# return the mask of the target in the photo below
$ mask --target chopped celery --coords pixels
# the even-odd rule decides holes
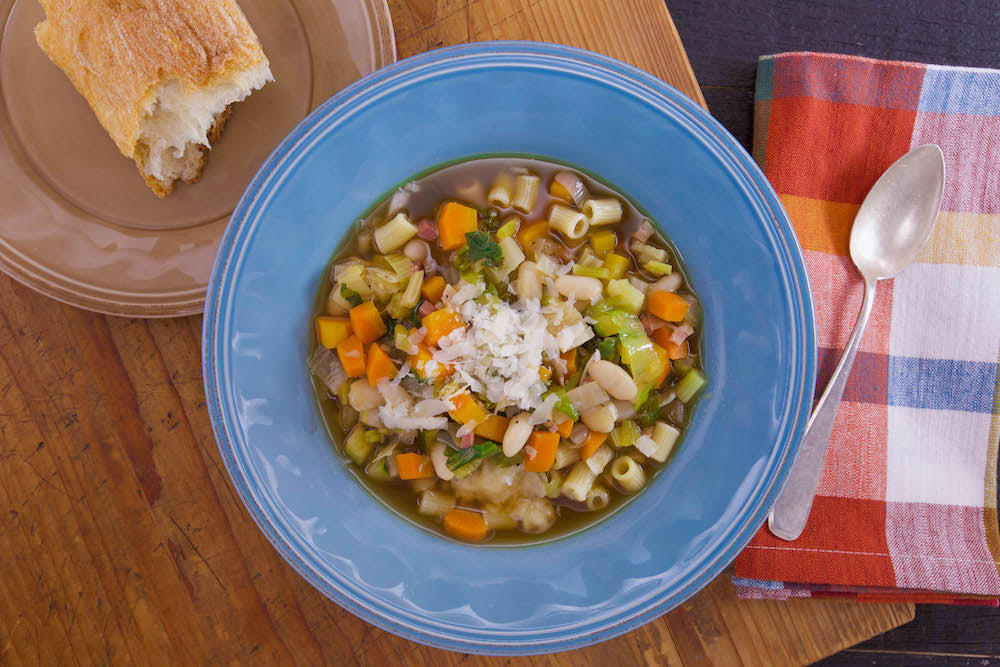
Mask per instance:
[[[420,298],[421,290],[423,283],[424,271],[417,271],[410,274],[407,285],[400,300],[400,306],[411,309],[416,305]]]
[[[619,301],[624,308],[633,314],[637,314],[641,311],[645,298],[645,294],[630,284],[627,280],[620,279],[610,280],[607,286],[607,292],[608,296]]]
[[[358,426],[349,434],[344,444],[344,451],[353,462],[360,465],[367,459],[374,445],[378,440],[378,434],[374,432]],[[370,436],[375,435],[375,440]]]
[[[619,279],[624,276],[630,265],[630,261],[627,257],[614,253],[608,253],[604,260],[604,267],[608,269],[611,278]]]
[[[574,275],[601,279],[606,281],[609,277],[609,273],[608,269],[603,267],[599,268],[586,267],[579,264],[575,264],[572,268],[572,274]]]
[[[655,261],[647,261],[642,265],[645,270],[650,273],[657,276],[666,276],[672,274],[672,266],[663,262]]]
[[[395,274],[399,282],[409,279],[413,271],[413,261],[401,253],[391,253],[383,257],[385,263]]]
[[[628,420],[621,423],[613,430],[611,436],[612,442],[616,448],[622,448],[634,446],[641,433],[637,424],[633,421]]]
[[[678,383],[675,387],[675,391],[677,399],[685,403],[691,400],[705,385],[707,381],[704,375],[696,369],[691,369]]]
[[[595,252],[600,255],[613,251],[617,245],[617,238],[614,232],[610,230],[601,230],[593,233],[591,237],[591,244]]]
[[[507,238],[513,237],[517,233],[519,226],[519,220],[516,216],[512,216],[497,230],[496,235],[497,240],[501,241]]]

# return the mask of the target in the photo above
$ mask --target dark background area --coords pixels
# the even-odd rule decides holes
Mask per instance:
[[[668,4],[712,114],[749,149],[752,139],[754,81],[758,56],[789,51],[823,51],[938,64],[1000,68],[1000,0],[882,0],[668,0]],[[919,604],[915,621],[820,662],[825,667],[848,665],[1000,665],[1000,609]]]

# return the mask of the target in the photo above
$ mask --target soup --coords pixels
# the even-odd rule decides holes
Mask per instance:
[[[441,534],[467,542],[540,540],[581,528],[608,513],[642,490],[667,462],[688,421],[694,399],[706,384],[697,346],[701,307],[669,243],[625,196],[573,169],[536,159],[511,158],[472,159],[415,178],[374,207],[337,252],[317,298],[310,367],[327,426],[354,476],[397,512]]]

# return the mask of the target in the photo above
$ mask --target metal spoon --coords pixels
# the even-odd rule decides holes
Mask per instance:
[[[937,145],[927,144],[914,149],[899,159],[880,177],[864,200],[854,220],[850,241],[851,258],[866,282],[861,312],[844,353],[813,413],[806,429],[798,456],[768,520],[769,529],[775,536],[788,541],[797,539],[805,528],[816,492],[835,418],[849,375],[872,309],[878,280],[895,277],[913,261],[929,237],[940,209],[944,180],[945,166],[942,151]]]

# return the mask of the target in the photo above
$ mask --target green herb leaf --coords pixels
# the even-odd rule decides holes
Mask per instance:
[[[498,267],[502,265],[503,257],[503,252],[499,245],[490,239],[489,235],[481,231],[466,232],[467,246],[467,256],[470,261],[474,261],[482,259],[489,265],[494,267]]]
[[[652,426],[658,421],[660,412],[660,397],[657,395],[652,395],[638,407],[636,417],[639,421],[641,425],[645,427]]]
[[[353,307],[360,305],[363,300],[359,293],[347,287],[347,285],[342,283],[340,291],[342,297]]]
[[[500,228],[500,213],[497,209],[490,207],[478,210],[477,214],[478,220],[478,227],[489,232],[493,232]]]
[[[491,457],[502,453],[501,448],[494,442],[487,441],[468,448],[459,450],[452,453],[448,456],[447,463],[447,467],[454,471],[476,460]]]

